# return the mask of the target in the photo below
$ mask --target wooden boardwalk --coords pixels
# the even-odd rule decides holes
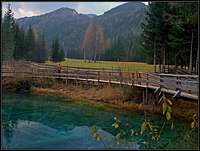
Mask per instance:
[[[135,72],[137,73],[126,72],[122,72],[118,70],[112,70],[92,69],[72,67],[64,66],[60,74],[56,73],[56,67],[52,65],[41,64],[25,61],[15,61],[11,62],[3,62],[2,67],[2,78],[9,77],[22,78],[44,78],[55,79],[59,77],[64,80],[69,80],[84,81],[102,83],[133,86],[138,87],[149,89],[156,91],[160,91],[179,96],[196,100],[198,100],[198,94],[199,88],[198,75],[191,75],[169,74],[145,73]]]

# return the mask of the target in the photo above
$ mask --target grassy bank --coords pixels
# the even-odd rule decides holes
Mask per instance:
[[[122,71],[139,72],[154,72],[154,67],[155,66],[144,63],[136,62],[125,62],[107,61],[97,61],[96,63],[92,62],[89,63],[88,61],[86,62],[83,61],[85,60],[77,59],[65,59],[65,61],[59,62],[61,65],[66,66],[80,67],[87,68],[94,68],[103,69],[101,68],[108,69],[119,69],[119,67]],[[55,65],[58,64],[51,61],[47,61],[46,63],[51,65]]]
[[[136,92],[135,90],[134,96],[130,96],[129,95],[126,91],[121,88],[106,87],[98,88],[93,87],[89,88],[85,88],[78,86],[71,85],[65,86],[64,87],[61,83],[60,85],[55,85],[49,88],[36,88],[36,87],[32,89],[32,92],[36,94],[43,94],[55,96],[61,96],[72,99],[73,100],[81,100],[88,101],[93,104],[99,103],[106,104],[115,108],[118,108],[126,110],[134,110],[145,111],[162,115],[162,106],[159,104],[149,104],[143,105],[143,103],[142,102],[138,102],[139,97],[140,97]],[[178,118],[190,121],[194,113],[196,113],[198,109],[197,104],[198,103],[183,100],[179,99],[180,100],[173,101],[173,108],[172,106],[173,111],[172,115],[174,118]],[[127,101],[127,99],[130,99],[129,96],[132,100]]]

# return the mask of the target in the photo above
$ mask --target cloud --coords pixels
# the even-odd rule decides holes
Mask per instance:
[[[23,17],[28,16],[26,17],[33,16],[41,14],[41,11],[37,9],[30,9],[26,3],[24,2],[11,2],[13,3],[9,3],[11,4],[11,8],[14,13],[14,17],[17,18]],[[2,15],[4,15],[7,9],[8,2],[3,2],[2,7]]]
[[[148,5],[148,2],[141,2],[144,3],[146,5]]]
[[[39,14],[33,11],[29,11],[22,8],[19,8],[18,11],[18,15],[16,15],[20,17],[21,16],[28,16],[26,17],[30,16],[34,16]]]
[[[91,14],[95,14],[100,15],[114,7],[115,7],[124,3],[127,3],[125,2],[79,2],[78,7],[75,9],[80,13]]]
[[[27,17],[32,16],[44,14],[55,10],[62,7],[66,7],[74,9],[79,13],[86,14],[95,14],[100,15],[109,10],[115,7],[123,4],[127,2],[10,2],[8,3],[11,3],[12,9],[14,13],[14,17],[17,18],[19,18],[27,16]],[[2,6],[3,10],[2,14],[4,14],[7,6],[8,2],[6,2],[2,2]],[[147,2],[142,2],[145,3]]]

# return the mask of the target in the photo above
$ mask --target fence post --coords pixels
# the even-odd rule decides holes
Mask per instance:
[[[33,76],[34,70],[35,69],[31,68],[31,78],[33,82]]]
[[[77,87],[77,83],[79,82],[77,82],[78,74],[77,75],[78,72],[79,71],[75,69],[75,84]]]
[[[138,72],[136,70],[136,84],[138,84]]]
[[[135,73],[132,73],[132,87],[134,85],[135,79],[134,80],[135,76]]]
[[[141,77],[141,73],[139,71],[139,82],[140,80],[139,84],[141,85],[141,79],[142,81]]]
[[[66,86],[68,83],[68,66],[67,64],[66,71]]]
[[[177,76],[176,85],[176,90],[177,90],[181,89],[179,87],[179,76]]]
[[[145,75],[147,75],[146,84],[146,103],[148,103],[148,73]]]
[[[100,71],[98,71],[98,83],[99,85],[100,75]]]
[[[109,72],[109,86],[111,82],[111,72]]]
[[[122,77],[121,68],[119,72],[120,76],[120,86],[122,83]]]
[[[87,82],[88,84],[88,70],[86,70],[86,74]]]

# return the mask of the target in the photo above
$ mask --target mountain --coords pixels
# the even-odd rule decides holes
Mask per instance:
[[[30,24],[34,29],[39,31],[43,31],[46,36],[47,41],[50,47],[53,38],[54,39],[56,35],[64,46],[65,52],[74,51],[79,53],[82,41],[84,41],[86,30],[90,24],[94,22],[98,24],[102,29],[103,35],[105,35],[106,39],[109,40],[117,36],[125,35],[131,32],[135,35],[139,35],[141,33],[141,29],[140,24],[143,20],[145,15],[145,5],[140,2],[130,2],[123,4],[112,9],[106,12],[102,15],[98,16],[94,14],[79,14],[76,10],[68,8],[61,8],[57,10],[38,16],[20,18],[17,21],[21,27],[27,30]]]
[[[80,14],[73,9],[65,8],[61,8],[57,10],[43,15],[30,17],[21,18],[17,20],[17,21],[22,28],[27,29],[28,29],[29,25],[30,25],[35,29],[39,31],[44,31],[45,36],[46,34],[47,42],[50,44],[55,37],[58,36],[59,40],[63,42],[62,44],[64,45],[65,50],[70,48],[74,48],[79,45],[80,42],[89,21],[90,21],[90,17],[86,15],[82,14]]]
[[[108,38],[112,38],[116,36],[128,34],[131,30],[134,34],[138,34],[141,33],[141,29],[140,25],[144,18],[145,14],[145,4],[144,4],[140,2],[129,2],[122,5],[116,7],[106,12],[102,15],[97,17],[100,23],[103,27],[104,31],[107,35]]]
[[[94,14],[85,14],[91,18],[96,17],[98,15]]]

